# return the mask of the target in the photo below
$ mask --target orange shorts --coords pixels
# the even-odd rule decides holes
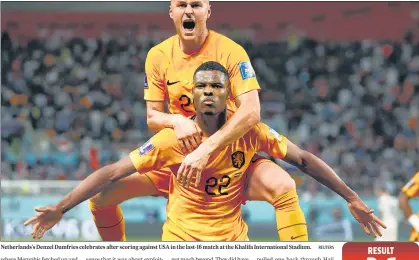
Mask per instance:
[[[172,173],[171,169],[167,168],[163,168],[163,169],[152,171],[145,174],[154,184],[157,190],[162,193],[163,196],[167,198],[169,189],[170,177]],[[258,166],[260,164],[266,161],[272,161],[270,160],[257,154],[255,154],[251,161],[251,163],[248,168],[246,172],[246,176],[248,176],[247,173],[252,172],[254,168]],[[246,184],[246,190],[247,188],[247,182]]]

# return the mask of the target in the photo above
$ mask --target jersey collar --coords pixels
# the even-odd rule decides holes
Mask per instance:
[[[179,37],[177,34],[175,40],[176,51],[180,56],[180,57],[185,59],[196,56],[205,52],[205,51],[208,47],[210,45],[209,43],[211,40],[212,36],[214,32],[212,30],[208,30],[208,34],[206,40],[205,40],[203,45],[199,51],[191,54],[187,54],[183,52],[183,51],[180,47],[179,41]]]

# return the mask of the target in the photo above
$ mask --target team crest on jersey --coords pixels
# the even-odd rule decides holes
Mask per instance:
[[[269,132],[273,135],[276,137],[274,138],[277,138],[280,142],[282,140],[282,136],[273,129],[271,128],[269,128]]]
[[[139,150],[139,154],[142,156],[148,153],[154,149],[154,145],[150,142],[152,141],[150,140],[148,141],[141,146],[138,150]]]
[[[233,166],[238,169],[242,168],[242,167],[245,163],[245,157],[243,152],[241,151],[235,151],[231,156]]]
[[[243,80],[250,78],[254,78],[256,76],[253,68],[250,62],[241,62],[240,64],[239,62],[239,67],[241,75]]]
[[[148,83],[147,76],[145,73],[144,78],[144,89],[148,89]]]

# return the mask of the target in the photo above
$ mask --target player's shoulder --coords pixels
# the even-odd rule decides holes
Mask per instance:
[[[257,138],[262,134],[266,133],[268,128],[270,128],[267,125],[261,122],[259,122],[250,129],[245,136],[247,138]]]
[[[211,30],[212,37],[218,41],[218,42],[222,41],[222,42],[227,44],[236,45],[240,46],[240,45],[230,38],[225,35],[222,34],[213,30]]]
[[[261,139],[270,138],[275,138],[279,141],[281,142],[287,140],[288,140],[284,135],[279,133],[275,130],[264,123],[263,122],[259,122],[249,131],[249,135],[250,134],[252,138],[263,138]]]
[[[174,129],[170,128],[165,128],[161,130],[156,134],[155,135],[156,137],[160,139],[164,139],[166,138],[171,139],[172,137],[176,137]]]
[[[168,55],[168,53],[170,53],[177,36],[175,35],[174,35],[154,46],[148,51],[148,56],[151,57],[157,57],[162,58]]]
[[[252,130],[258,133],[264,133],[273,132],[277,134],[274,130],[264,123],[262,122],[257,123],[252,129],[254,129]]]
[[[150,139],[153,141],[151,141],[153,145],[158,147],[162,149],[176,146],[178,143],[175,132],[173,129],[169,128],[165,128],[161,130]]]
[[[222,50],[229,51],[245,51],[243,47],[232,39],[220,33],[215,31],[211,31],[215,40],[216,44],[219,45],[223,46]]]

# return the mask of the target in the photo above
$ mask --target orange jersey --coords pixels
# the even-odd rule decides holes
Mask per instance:
[[[179,185],[172,175],[169,191],[169,197],[167,209],[167,220],[163,229],[163,240],[169,240],[172,236],[184,241],[215,241],[243,241],[247,239],[247,226],[241,216],[241,204],[245,183],[245,172],[251,162],[252,157],[259,151],[263,151],[276,158],[282,159],[286,154],[288,140],[263,123],[259,123],[241,138],[211,156],[207,165],[202,174],[201,182],[197,188],[192,185],[188,188]],[[138,172],[144,173],[165,167],[169,167],[175,174],[184,158],[173,129],[164,129],[154,136],[140,148],[129,153],[131,160]],[[194,183],[195,177],[190,182]]]
[[[410,198],[419,197],[419,172],[417,172],[407,184],[402,188],[402,192],[405,193],[408,198]],[[409,240],[412,241],[419,241],[419,232],[417,232],[413,227]]]
[[[252,90],[260,90],[255,73],[251,65],[250,60],[245,50],[239,45],[230,39],[213,31],[209,31],[209,34],[203,46],[199,52],[191,55],[185,54],[180,48],[178,35],[173,36],[152,48],[148,53],[145,64],[145,74],[144,99],[147,101],[169,101],[168,108],[172,114],[181,114],[185,116],[190,116],[195,114],[192,98],[193,76],[196,69],[203,63],[209,61],[215,61],[223,65],[228,70],[231,88],[231,96],[227,103],[227,107],[231,110],[236,111],[234,100],[237,96]]]
[[[417,172],[407,184],[402,188],[402,192],[404,192],[407,196],[408,198],[419,197],[419,172]]]

